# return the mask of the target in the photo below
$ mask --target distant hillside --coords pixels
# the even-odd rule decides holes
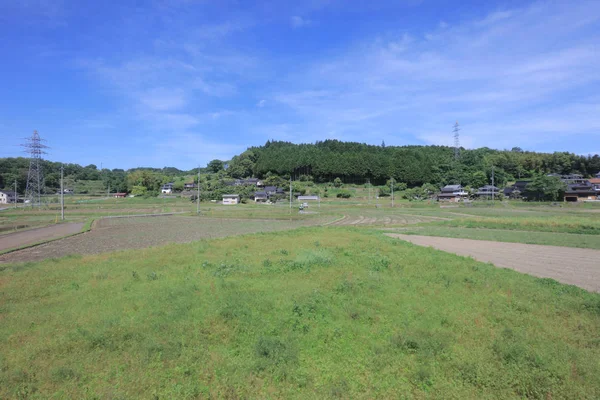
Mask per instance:
[[[308,175],[318,182],[331,181],[337,177],[347,182],[363,183],[368,179],[374,184],[381,184],[392,177],[411,186],[421,185],[425,183],[441,184],[453,182],[476,186],[489,181],[493,165],[496,182],[500,184],[520,178],[529,177],[542,173],[554,172],[564,174],[579,173],[587,177],[600,171],[600,155],[585,157],[565,152],[547,153],[527,152],[515,147],[511,150],[496,150],[485,148],[471,150],[461,149],[459,159],[454,161],[454,148],[443,146],[378,146],[333,140],[327,140],[313,144],[295,144],[287,142],[268,142],[263,146],[250,148],[230,161],[227,173],[233,177],[243,177],[252,175],[263,177],[274,173],[281,176],[292,174],[296,179],[303,175]]]

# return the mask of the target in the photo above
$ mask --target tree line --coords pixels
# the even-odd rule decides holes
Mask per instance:
[[[600,155],[584,156],[566,152],[544,153],[525,151],[516,147],[510,150],[496,150],[488,148],[470,149],[460,149],[460,157],[455,160],[453,147],[443,146],[380,146],[334,140],[327,140],[309,144],[296,144],[280,141],[268,141],[262,146],[251,147],[229,160],[212,160],[200,172],[207,176],[201,186],[211,190],[223,189],[230,180],[249,177],[258,177],[273,185],[284,185],[287,180],[321,183],[338,181],[343,183],[385,185],[390,180],[404,184],[410,189],[430,185],[438,188],[447,184],[459,184],[476,188],[490,183],[493,170],[496,187],[521,179],[531,179],[548,173],[592,175],[600,172]],[[175,189],[183,189],[183,182],[198,174],[198,169],[182,170],[172,167],[160,168],[100,169],[95,165],[64,164],[42,160],[46,188],[50,191],[60,188],[60,167],[64,166],[65,181],[69,185],[87,181],[101,182],[100,187],[109,189],[113,192],[132,192],[156,194],[165,182],[175,182]],[[16,179],[19,193],[25,190],[30,159],[20,158],[0,158],[0,188],[12,189]]]

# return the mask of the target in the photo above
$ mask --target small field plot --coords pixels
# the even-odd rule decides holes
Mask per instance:
[[[18,251],[0,256],[0,263],[7,262],[35,261],[49,258],[53,258],[76,254],[96,254],[118,250],[142,248],[167,244],[189,242],[206,238],[212,238],[258,232],[266,232],[296,228],[307,225],[305,221],[217,219],[198,217],[166,216],[162,217],[100,219],[91,232],[63,239],[31,248]]]

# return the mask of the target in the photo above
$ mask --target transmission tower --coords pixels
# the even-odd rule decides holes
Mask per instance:
[[[44,180],[41,162],[43,154],[47,154],[45,149],[49,148],[43,142],[38,133],[35,129],[31,137],[26,139],[26,143],[21,146],[25,148],[25,152],[30,155],[30,163],[25,195],[25,200],[30,202],[32,206],[36,203],[39,207],[41,204],[41,196],[44,185]]]
[[[454,160],[458,160],[460,156],[460,148],[459,135],[460,127],[458,122],[457,121],[454,125],[453,134],[454,132]]]

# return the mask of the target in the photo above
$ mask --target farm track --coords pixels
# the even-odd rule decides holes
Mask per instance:
[[[12,233],[5,234],[0,237],[0,251],[2,251],[29,245],[70,235],[80,232],[84,224],[82,223],[67,223],[63,224],[59,224]]]
[[[407,241],[417,245],[430,247],[464,256],[469,256],[479,261],[488,262],[503,268],[507,268],[539,277],[552,278],[560,282],[578,286],[591,291],[600,292],[600,250],[573,248],[539,245],[450,238],[386,233],[387,236]]]

